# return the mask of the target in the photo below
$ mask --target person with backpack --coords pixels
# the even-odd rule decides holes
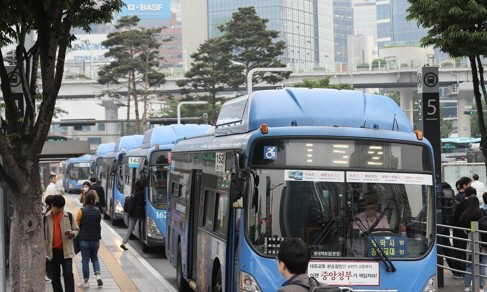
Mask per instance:
[[[145,216],[145,199],[144,188],[140,180],[138,178],[135,183],[135,188],[133,194],[134,199],[133,206],[133,210],[128,211],[128,228],[123,238],[122,243],[120,246],[123,250],[127,250],[126,245],[130,237],[130,235],[133,231],[138,221],[144,220]]]
[[[306,292],[310,291],[323,292],[340,292],[339,288],[326,285],[319,282],[314,278],[308,276],[307,271],[310,258],[310,250],[306,243],[301,238],[286,238],[281,242],[278,254],[278,271],[287,279],[278,290],[278,292]]]
[[[74,284],[73,267],[72,261],[75,256],[73,240],[79,233],[79,228],[71,213],[64,211],[65,201],[63,195],[53,195],[51,201],[52,210],[47,213],[44,218],[44,231],[46,255],[50,262],[50,266],[52,274],[52,286],[54,292],[63,292],[63,288],[61,282],[61,266],[63,270],[64,286],[66,292],[75,292]]]
[[[79,236],[82,261],[83,282],[79,284],[79,288],[89,288],[89,277],[90,273],[89,264],[90,260],[91,260],[98,287],[104,286],[100,274],[100,265],[98,257],[98,253],[101,236],[101,214],[99,208],[95,206],[96,198],[96,192],[93,190],[89,190],[85,197],[86,206],[78,210],[76,221],[80,228]]]
[[[460,218],[460,223],[461,227],[470,228],[472,221],[478,221],[484,216],[484,212],[480,208],[479,201],[476,196],[470,196],[466,203],[466,208],[462,214]],[[467,263],[466,272],[464,279],[464,283],[465,291],[471,291],[470,288],[472,277],[471,273],[472,271],[472,267],[471,263]],[[471,246],[472,234],[468,231],[464,231],[468,233],[468,239],[470,240],[467,244],[466,250],[471,250]],[[485,279],[480,277],[480,291],[478,292],[483,292],[483,287],[485,283]],[[482,255],[481,254],[480,259],[481,264],[485,265],[487,261],[487,257]],[[480,266],[480,274],[485,275],[486,269],[484,266]],[[471,262],[472,258],[471,252],[467,254],[469,254],[468,261]]]

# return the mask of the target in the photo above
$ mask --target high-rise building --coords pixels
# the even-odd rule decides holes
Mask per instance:
[[[341,64],[348,64],[348,46],[347,44],[348,36],[354,34],[353,19],[352,0],[333,0],[333,22],[334,36],[335,64],[339,66],[339,71],[341,71]]]
[[[281,60],[285,63],[298,67],[310,69],[312,66],[333,67],[334,56],[333,19],[333,4],[328,0],[268,0],[264,1],[254,0],[207,0],[207,14],[203,13],[204,9],[198,11],[201,19],[207,15],[208,38],[220,36],[218,26],[229,21],[238,8],[251,6],[255,7],[257,14],[262,18],[268,19],[267,28],[280,32],[280,39],[284,40],[287,46]],[[196,32],[192,32],[190,26],[196,13],[184,10],[202,6],[203,0],[183,0],[183,47],[187,45],[189,55],[198,48],[192,44],[192,36],[202,39],[201,32],[202,28],[195,28]],[[194,17],[189,19],[186,15]],[[203,20],[197,22],[203,24]]]
[[[374,38],[374,42],[377,38],[377,15],[376,0],[352,0],[353,20],[353,24],[354,28],[353,33],[354,35],[371,36]]]
[[[377,2],[377,41],[379,48],[388,45],[419,45],[420,39],[427,34],[427,29],[419,27],[415,21],[408,21],[406,18],[408,14],[406,9],[410,6],[408,0],[381,0]]]

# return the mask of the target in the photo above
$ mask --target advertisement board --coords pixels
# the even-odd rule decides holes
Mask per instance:
[[[76,40],[72,42],[71,46],[68,50],[66,56],[66,61],[83,61],[97,63],[103,63],[111,61],[103,55],[109,50],[101,44],[102,42],[107,39],[107,34],[83,34],[81,35],[76,35]]]
[[[127,0],[123,2],[126,4],[122,9],[123,10],[119,13],[119,17],[126,16],[137,16],[142,19],[148,19],[152,18],[161,19],[170,19],[170,0]]]

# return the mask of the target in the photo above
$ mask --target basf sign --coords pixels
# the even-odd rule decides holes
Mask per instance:
[[[170,19],[170,0],[127,0],[123,2],[127,5],[125,5],[119,15],[120,16],[137,16],[141,19]]]

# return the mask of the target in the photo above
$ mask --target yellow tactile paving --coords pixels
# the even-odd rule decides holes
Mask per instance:
[[[107,248],[102,241],[100,241],[99,256],[104,263],[107,268],[112,276],[114,280],[119,287],[122,292],[138,292],[139,290],[123,269],[122,269],[117,261]],[[84,291],[76,286],[81,282],[78,271],[73,261],[73,271],[75,279],[76,292]],[[79,208],[74,206],[70,200],[66,198],[66,203],[70,210],[74,211],[73,215],[76,217],[77,212]]]

